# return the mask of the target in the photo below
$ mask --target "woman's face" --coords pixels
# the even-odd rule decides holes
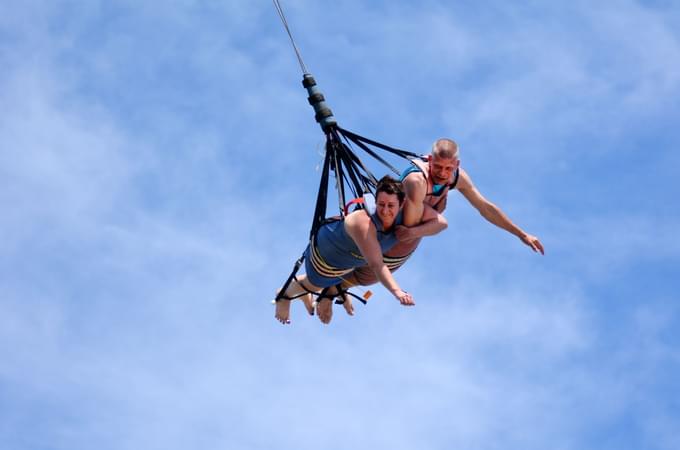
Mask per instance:
[[[378,192],[376,200],[376,212],[383,224],[384,228],[388,228],[392,226],[400,210],[400,206],[398,198],[396,194],[388,194],[384,192]]]

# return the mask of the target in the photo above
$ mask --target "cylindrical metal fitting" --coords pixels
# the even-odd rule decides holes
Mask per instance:
[[[302,84],[309,94],[308,99],[309,102],[314,109],[315,113],[315,119],[320,125],[324,132],[330,127],[337,125],[337,122],[334,117],[332,112],[325,102],[325,98],[316,85],[316,83],[312,75],[308,74],[304,74]]]

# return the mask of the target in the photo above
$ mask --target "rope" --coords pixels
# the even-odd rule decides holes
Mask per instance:
[[[289,27],[279,0],[273,0],[275,7],[285,29],[288,35],[296,55],[302,71],[304,75],[310,74],[309,73],[303,61],[300,53],[296,45]]]

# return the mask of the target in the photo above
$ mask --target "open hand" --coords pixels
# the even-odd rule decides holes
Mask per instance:
[[[529,234],[525,234],[520,237],[521,241],[531,248],[535,252],[540,252],[543,256],[544,252],[544,249],[542,244],[537,237]]]

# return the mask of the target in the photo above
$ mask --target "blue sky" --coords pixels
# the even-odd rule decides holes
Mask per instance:
[[[542,239],[547,255],[538,257],[510,235],[485,222],[457,193],[449,199],[447,231],[426,241],[396,278],[416,299],[416,307],[403,309],[380,287],[352,319],[338,309],[329,327],[292,305],[292,326],[284,327],[274,320],[271,299],[305,246],[317,188],[323,139],[301,87],[299,68],[271,1],[72,1],[0,0],[0,236],[0,447],[8,449],[344,449],[348,448],[433,449],[676,449],[680,447],[680,310],[678,301],[680,250],[677,172],[680,165],[680,5],[672,1],[532,2],[285,1],[283,5],[303,56],[343,127],[398,147],[425,152],[436,137],[452,137],[460,143],[462,163],[483,194],[496,203],[519,225]]]

